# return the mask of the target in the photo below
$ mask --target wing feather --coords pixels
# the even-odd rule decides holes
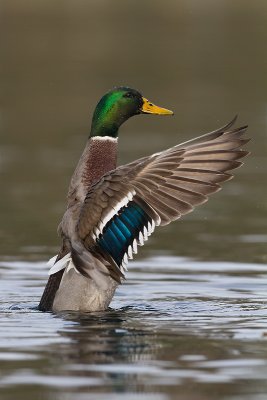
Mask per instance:
[[[222,189],[219,184],[232,178],[230,171],[243,165],[240,159],[249,153],[240,148],[250,140],[243,137],[247,127],[243,127],[230,130],[236,118],[226,126],[207,134],[148,157],[144,157],[126,165],[119,167],[103,176],[101,180],[92,187],[85,199],[77,226],[77,237],[88,250],[95,252],[99,251],[102,257],[111,263],[112,275],[119,281],[123,274],[128,258],[132,258],[137,251],[137,244],[142,245],[157,225],[165,225],[192,211],[194,207],[207,201],[209,195]]]

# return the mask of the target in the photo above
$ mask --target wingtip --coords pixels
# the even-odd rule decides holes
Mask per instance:
[[[230,122],[220,128],[219,127],[219,131],[224,131],[232,127],[236,122],[238,118],[238,114],[237,113],[231,121],[230,119]]]
[[[234,118],[233,118],[231,122],[230,120],[230,124],[233,125],[234,125],[238,118],[238,114],[235,114]]]

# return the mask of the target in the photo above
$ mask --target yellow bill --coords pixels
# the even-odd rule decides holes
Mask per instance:
[[[173,111],[157,106],[152,103],[148,100],[146,98],[142,97],[143,101],[143,106],[142,104],[141,110],[143,113],[161,115],[172,115],[174,114]]]

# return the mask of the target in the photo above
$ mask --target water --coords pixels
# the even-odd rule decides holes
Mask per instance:
[[[103,399],[112,393],[117,398],[124,397],[132,399],[173,399],[182,398],[197,399],[218,398],[237,398],[248,399],[266,393],[267,353],[266,349],[267,321],[266,266],[260,264],[201,262],[176,257],[166,256],[146,259],[133,264],[126,284],[120,287],[108,312],[81,314],[66,312],[57,316],[36,311],[34,307],[37,303],[40,290],[45,281],[44,264],[40,262],[3,262],[1,282],[1,331],[0,336],[1,384],[1,398],[49,398],[68,399],[72,398],[83,399],[88,398]]]
[[[266,400],[267,350],[266,232],[267,220],[266,152],[267,146],[266,123],[267,4],[264,0],[202,1],[148,0],[137,6],[135,1],[48,1],[42,2],[1,0],[0,5],[1,68],[0,75],[0,177],[1,181],[0,216],[0,398],[4,400],[24,399],[31,400],[108,399],[147,400]],[[180,221],[156,231],[129,267],[126,283],[119,288],[108,311],[91,314],[63,313],[58,315],[37,312],[36,308],[47,278],[46,260],[57,253],[59,244],[56,228],[64,210],[68,182],[89,130],[90,116],[99,97],[113,85],[127,84],[141,90],[151,101],[175,111],[175,118],[156,118],[141,116],[126,123],[120,134],[120,164],[157,151],[220,126],[239,113],[239,124],[249,123],[248,135],[253,139],[247,147],[252,152],[241,169],[235,172],[235,178],[207,203]]]

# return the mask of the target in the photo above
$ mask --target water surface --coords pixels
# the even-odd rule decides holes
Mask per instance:
[[[185,398],[194,399],[211,398],[252,398],[248,393],[266,394],[267,353],[266,349],[267,325],[266,265],[238,263],[198,262],[192,260],[166,256],[146,259],[133,264],[126,284],[120,287],[109,311],[94,314],[64,312],[57,316],[49,313],[41,313],[32,308],[37,304],[38,295],[46,277],[43,262],[1,262],[1,320],[0,345],[1,377],[0,381],[2,398],[45,398],[69,398],[85,399],[89,393],[91,398],[103,399],[112,392],[117,399],[126,394],[129,399],[139,398],[137,393],[143,393],[142,398],[170,399]]]

